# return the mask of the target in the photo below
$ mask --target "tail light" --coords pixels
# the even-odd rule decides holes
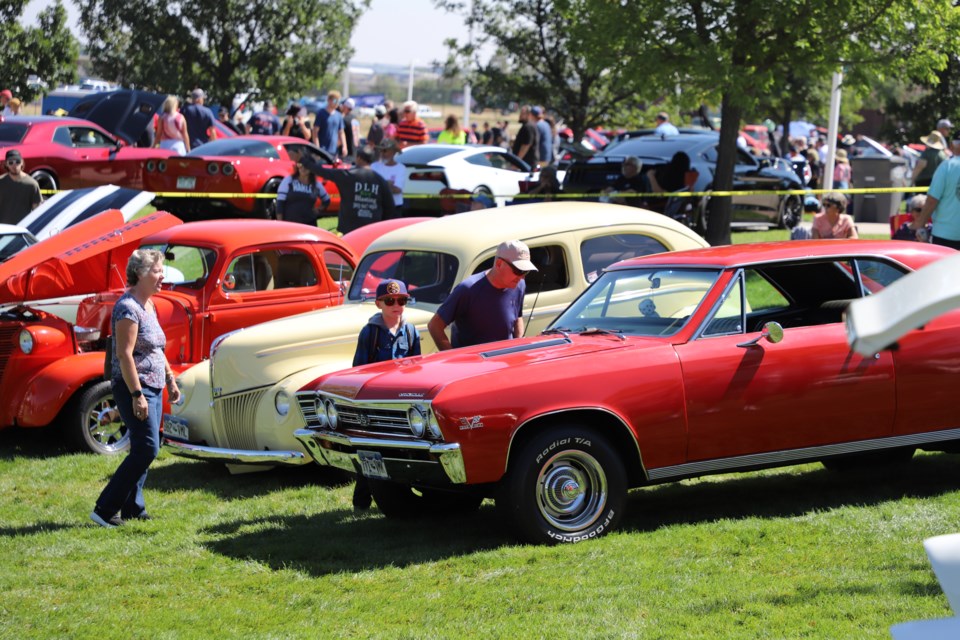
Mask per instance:
[[[167,164],[165,160],[160,160],[157,164],[157,168],[158,172],[165,172],[167,168]]]
[[[221,171],[224,176],[231,176],[235,174],[235,169],[233,165],[229,163],[225,163],[222,167]]]
[[[146,163],[145,167],[148,172],[153,172],[156,168],[156,162],[152,160],[148,160]]]
[[[210,175],[214,175],[218,174],[220,170],[220,166],[215,162],[209,162],[207,166],[207,170]]]
[[[444,171],[430,171],[428,172],[414,172],[409,177],[410,180],[420,180],[446,182]]]

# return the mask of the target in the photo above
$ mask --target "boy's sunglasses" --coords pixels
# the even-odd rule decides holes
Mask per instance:
[[[380,299],[386,306],[392,306],[395,304],[402,306],[406,305],[408,301],[408,297],[399,297],[395,298],[389,297],[385,297]]]

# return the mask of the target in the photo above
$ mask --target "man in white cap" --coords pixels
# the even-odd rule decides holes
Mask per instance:
[[[951,140],[951,134],[953,126],[950,120],[946,118],[943,118],[938,121],[936,129],[940,133],[942,137],[945,142]]]
[[[530,260],[530,249],[518,239],[501,243],[498,247],[493,265],[486,271],[473,275],[457,285],[429,322],[428,329],[437,346],[441,350],[521,337],[524,332],[522,308],[526,285],[524,279],[527,273],[538,270]],[[452,340],[446,337],[445,328],[452,324]]]
[[[191,92],[192,103],[183,109],[183,115],[186,122],[191,150],[211,140],[216,140],[215,117],[211,110],[204,105],[206,94],[202,89],[196,88]]]

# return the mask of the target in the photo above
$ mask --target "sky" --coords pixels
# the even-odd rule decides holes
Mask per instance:
[[[453,37],[467,39],[462,17],[435,8],[431,0],[372,0],[370,7],[360,19],[352,37],[351,44],[355,52],[352,63],[356,65],[382,63],[408,65],[413,61],[417,65],[428,65],[432,62],[446,59],[444,40]],[[43,8],[52,4],[54,0],[32,0],[24,13],[22,21],[27,25],[36,24],[36,16]],[[71,1],[64,0],[73,25],[78,23],[79,13]]]

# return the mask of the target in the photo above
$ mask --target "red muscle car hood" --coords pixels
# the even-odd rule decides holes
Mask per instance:
[[[22,251],[0,266],[0,303],[22,302],[96,292],[125,286],[125,267],[130,255],[144,237],[180,223],[179,219],[166,212],[158,212],[125,224],[120,210],[110,210],[71,227],[52,237]]]
[[[333,373],[314,381],[305,389],[319,389],[351,399],[405,400],[432,399],[447,384],[503,371],[512,376],[537,375],[534,368],[539,365],[568,366],[560,361],[598,352],[622,348],[628,344],[636,348],[639,338],[624,342],[617,336],[607,335],[565,338],[556,334],[526,339],[493,343],[422,356],[364,366]],[[643,340],[653,345],[662,344],[661,340]]]

